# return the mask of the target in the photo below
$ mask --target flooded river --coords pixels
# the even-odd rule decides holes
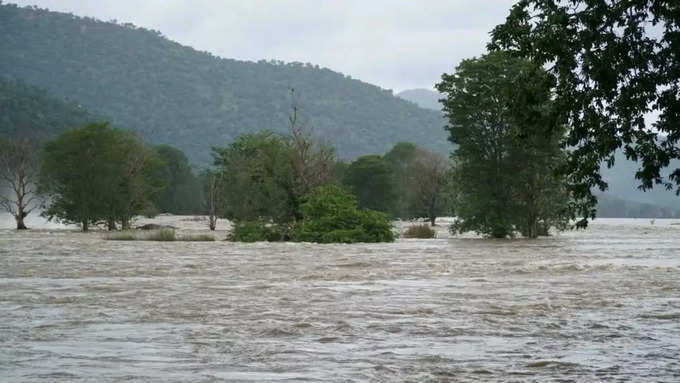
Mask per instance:
[[[271,381],[653,381],[680,381],[680,225],[671,225],[680,221],[598,220],[585,232],[569,232],[545,239],[502,241],[455,237],[430,240],[399,240],[392,244],[352,245],[194,243],[124,242],[103,240],[101,235],[45,229],[19,233],[9,230],[0,230],[0,382],[103,382],[127,380],[156,382]]]

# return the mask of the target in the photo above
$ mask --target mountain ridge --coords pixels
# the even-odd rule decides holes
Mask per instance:
[[[221,58],[169,40],[160,33],[128,24],[117,24],[36,8],[0,5],[0,50],[3,54],[0,64],[0,72],[81,103],[94,113],[110,116],[114,125],[134,130],[151,143],[178,145],[196,164],[210,163],[210,146],[226,145],[240,134],[264,130],[286,133],[288,127],[287,118],[291,108],[290,89],[294,87],[301,116],[316,135],[334,145],[342,158],[349,159],[365,154],[383,153],[397,142],[407,140],[439,152],[447,152],[449,148],[443,128],[444,122],[440,114],[417,106],[394,96],[392,92],[316,65],[263,60],[255,62]]]

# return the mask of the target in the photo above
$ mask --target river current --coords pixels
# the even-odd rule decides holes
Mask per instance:
[[[495,240],[447,236],[442,225],[439,240],[400,239],[391,244],[329,245],[277,243],[236,244],[223,241],[199,243],[105,241],[101,233],[86,234],[51,228],[27,231],[0,230],[0,382],[90,382],[137,381],[159,382],[268,381],[440,381],[612,381],[680,381],[680,225],[671,220],[601,220],[594,221],[588,230],[563,233],[539,240]]]

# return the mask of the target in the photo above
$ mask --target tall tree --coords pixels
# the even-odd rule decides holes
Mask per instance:
[[[39,172],[39,147],[35,141],[27,137],[14,136],[4,140],[0,139],[0,194],[0,206],[15,218],[17,230],[27,230],[24,220],[29,213],[36,207],[37,187]]]
[[[550,77],[537,65],[529,61],[514,58],[507,52],[494,52],[477,59],[463,60],[454,74],[444,74],[436,89],[446,95],[443,111],[449,120],[447,127],[451,142],[458,145],[453,154],[456,195],[455,204],[457,219],[454,229],[460,231],[475,231],[495,237],[511,236],[517,230],[531,237],[538,235],[537,224],[562,227],[569,217],[567,209],[555,211],[556,199],[568,201],[563,193],[557,194],[553,188],[560,188],[564,181],[553,172],[552,167],[558,165],[562,152],[558,145],[560,129],[552,125],[547,136],[526,136],[521,132],[534,131],[557,122],[552,115]],[[542,209],[535,208],[539,200],[539,195]]]
[[[290,129],[290,133],[289,137],[292,150],[292,160],[301,189],[299,194],[304,195],[310,192],[317,187],[330,183],[333,178],[333,174],[336,157],[335,149],[331,146],[313,138],[309,129],[305,127],[300,117],[299,108],[294,89],[291,89],[291,96],[292,100],[291,113],[289,117]]]
[[[134,135],[111,128],[105,123],[88,124],[84,128],[67,130],[56,139],[46,144],[42,155],[41,189],[47,194],[47,207],[42,213],[51,219],[56,218],[61,221],[80,224],[83,231],[88,231],[90,225],[105,221],[110,229],[114,229],[118,221],[124,227],[128,227],[131,218],[150,202],[152,195],[158,189],[153,182],[152,173],[158,164],[158,160],[150,149],[144,147]]]
[[[202,192],[200,183],[197,176],[193,173],[187,158],[181,150],[168,145],[161,145],[154,148],[155,151],[162,164],[154,176],[163,186],[163,189],[158,193],[154,199],[154,204],[156,208],[162,212],[177,214],[193,214],[197,213],[201,210],[202,200]]]
[[[292,160],[293,149],[286,138],[267,132],[253,134],[248,134],[240,137],[227,148],[214,148],[215,162],[222,174],[221,215],[236,221],[271,220],[278,223],[293,221],[300,218],[299,207],[299,197],[300,183]]]
[[[602,162],[613,167],[615,150],[622,148],[627,158],[641,162],[635,175],[644,191],[659,183],[668,188],[680,186],[680,169],[673,170],[666,180],[661,172],[672,160],[680,158],[680,63],[677,54],[680,50],[680,3],[676,0],[607,0],[599,1],[577,0],[520,0],[513,6],[505,23],[494,28],[489,48],[509,50],[516,55],[530,59],[546,68],[554,79],[555,109],[561,121],[568,125],[565,143],[572,148],[567,167],[571,191],[583,202],[578,205],[582,217],[594,217],[596,200],[591,193],[594,188],[605,190],[607,185],[600,174]],[[650,113],[659,115],[652,123],[645,121]],[[543,131],[556,127],[546,125]],[[588,224],[585,218],[579,225]]]
[[[432,227],[435,225],[436,218],[444,213],[446,207],[444,194],[445,190],[446,176],[450,166],[450,161],[442,155],[419,149],[415,153],[406,170],[408,182],[402,192],[406,197],[408,210],[413,217],[427,217]]]
[[[344,184],[350,188],[357,197],[358,207],[362,209],[371,209],[386,213],[393,213],[397,200],[397,192],[394,172],[389,163],[381,157],[376,155],[369,155],[360,157],[351,163],[347,169],[344,176]]]

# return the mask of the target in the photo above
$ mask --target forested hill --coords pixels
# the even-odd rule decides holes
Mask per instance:
[[[413,102],[423,108],[435,110],[440,111],[442,107],[438,100],[444,96],[435,91],[427,89],[408,89],[410,90],[405,90],[397,94],[397,96],[406,100]]]
[[[441,152],[449,151],[441,115],[437,112],[423,109],[396,97],[389,91],[310,64],[270,62],[250,62],[219,58],[170,41],[157,32],[135,27],[129,24],[118,24],[33,8],[23,8],[12,5],[0,5],[0,73],[16,77],[77,101],[93,111],[113,118],[115,125],[132,128],[150,142],[172,144],[184,149],[193,161],[203,164],[210,159],[210,146],[226,144],[242,133],[262,130],[287,131],[287,116],[291,107],[290,87],[295,89],[302,116],[315,134],[335,145],[343,159],[369,153],[383,153],[398,141],[410,141]]]
[[[90,113],[78,103],[64,100],[60,97],[51,95],[43,89],[31,86],[20,81],[6,78],[0,76],[0,136],[7,136],[17,134],[29,133],[40,139],[53,138],[62,131],[69,128],[79,127],[89,122],[105,120]]]

